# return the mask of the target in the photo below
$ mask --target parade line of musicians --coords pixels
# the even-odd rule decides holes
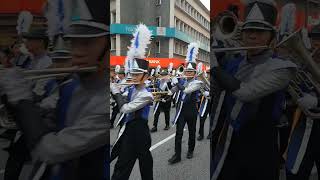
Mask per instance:
[[[198,140],[204,139],[204,123],[209,115],[210,129],[207,138],[211,140],[211,150],[210,177],[214,180],[279,180],[280,168],[285,169],[287,180],[308,180],[314,165],[320,170],[320,145],[319,102],[320,25],[313,26],[310,32],[303,30],[296,34],[302,37],[289,46],[274,46],[279,42],[296,36],[291,36],[295,31],[291,16],[295,9],[295,3],[288,3],[283,8],[279,30],[276,26],[278,12],[276,3],[271,0],[253,0],[246,4],[246,12],[240,33],[242,47],[254,47],[267,45],[273,48],[250,48],[245,51],[224,51],[211,54],[210,70],[204,68],[202,64],[196,61],[200,45],[196,42],[189,43],[184,65],[174,70],[172,63],[165,69],[158,68],[151,70],[145,56],[152,39],[152,32],[143,24],[139,24],[134,33],[124,64],[109,69],[110,47],[109,4],[102,0],[72,1],[71,7],[78,10],[71,13],[70,17],[62,15],[63,11],[54,9],[62,5],[53,4],[62,1],[48,1],[45,14],[48,27],[37,27],[32,22],[32,15],[25,11],[20,14],[17,23],[17,41],[9,48],[1,51],[0,58],[2,67],[0,71],[1,111],[6,113],[5,120],[1,117],[1,127],[7,130],[0,137],[9,141],[9,146],[4,148],[9,154],[4,173],[4,180],[18,179],[24,166],[31,162],[30,179],[106,180],[110,178],[109,163],[116,159],[115,166],[111,176],[111,180],[127,180],[138,158],[142,180],[153,180],[153,159],[150,151],[151,143],[150,132],[154,133],[174,127],[176,131],[174,152],[167,163],[174,164],[181,161],[181,149],[183,130],[186,124],[188,128],[188,148],[186,157],[192,160],[196,141],[196,124],[199,116]],[[26,70],[41,70],[53,68],[65,68],[73,66],[80,68],[94,68],[94,70],[77,71],[53,78],[29,77]],[[227,39],[212,34],[212,53],[216,48],[229,47],[232,38]],[[109,126],[120,128],[115,142],[109,142]],[[158,127],[160,112],[164,113],[165,127]],[[148,119],[150,112],[154,116],[153,127],[148,127]],[[107,100],[111,94],[112,114],[108,113],[110,108]],[[174,116],[170,117],[170,111],[173,106],[176,110]],[[65,28],[64,18],[70,18],[70,22]],[[297,92],[297,97],[293,97],[292,89]],[[237,16],[235,9],[230,9]]]

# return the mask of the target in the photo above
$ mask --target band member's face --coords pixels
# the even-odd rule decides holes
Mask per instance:
[[[124,79],[125,77],[125,75],[123,74],[118,74],[118,76],[120,79]]]
[[[110,72],[110,76],[112,79],[115,75],[115,73],[112,69]]]
[[[25,42],[26,47],[30,53],[34,54],[38,52],[40,48],[41,49],[44,49],[43,40],[39,39],[26,39]]]
[[[245,29],[247,30],[243,30],[242,34],[243,38],[244,46],[260,46],[269,45],[271,41],[272,36],[272,32],[271,31],[252,29]],[[254,49],[252,50],[248,50],[248,53],[251,54],[257,54],[264,50],[258,49]]]
[[[101,60],[105,60],[107,52],[106,52],[108,48],[107,49],[108,44],[107,39],[106,37],[97,37],[93,38],[72,38],[71,40],[72,52],[72,62],[73,66],[85,67],[94,66],[98,65]]]
[[[194,75],[195,77],[195,72],[193,71],[186,71],[184,72],[185,76],[188,76],[187,79],[192,79],[193,77]]]
[[[315,61],[315,62],[320,63],[320,38],[315,39],[314,37],[312,40],[312,48],[317,51],[315,53],[313,56],[313,57]]]
[[[142,73],[137,73],[139,74],[131,74],[132,78],[132,81],[136,83],[143,84],[146,79],[147,81],[148,76],[146,74]]]

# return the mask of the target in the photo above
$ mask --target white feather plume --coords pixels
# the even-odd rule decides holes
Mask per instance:
[[[152,69],[150,75],[151,76],[153,76],[155,72],[155,69]]]
[[[121,67],[119,66],[121,65],[116,65],[115,70],[116,73],[119,73]]]
[[[131,41],[131,45],[128,50],[126,59],[129,61],[129,65],[134,58],[145,58],[146,51],[147,47],[151,42],[151,39],[152,33],[148,28],[147,26],[143,24],[139,24],[133,34],[134,37]],[[129,66],[130,69],[131,66]]]
[[[203,66],[203,62],[202,64],[201,62],[197,64],[197,74],[201,74],[203,71],[202,72]]]
[[[31,25],[33,21],[33,17],[31,13],[28,11],[22,11],[19,15],[18,17],[16,30],[17,30],[19,36],[20,34],[24,32],[28,32]]]
[[[159,74],[161,69],[161,67],[162,66],[158,65],[155,71],[156,74]]]
[[[172,76],[175,76],[176,72],[176,70],[173,70],[172,72]]]
[[[45,15],[47,19],[48,29],[48,35],[52,40],[56,35],[60,34],[64,34],[65,30],[66,32],[65,19],[65,5],[64,0],[51,0],[47,2]]]
[[[281,18],[280,31],[280,35],[285,35],[283,34],[287,33],[289,34],[293,32],[295,27],[296,11],[296,5],[293,3],[288,3],[282,7]]]
[[[125,74],[128,74],[130,72],[129,69],[130,65],[129,67],[129,61],[130,60],[126,59],[125,60],[124,66]]]
[[[186,62],[189,63],[187,62],[192,62],[196,63],[196,59],[199,51],[199,47],[198,43],[192,42],[194,43],[190,43],[188,46],[188,48],[186,58]]]
[[[302,28],[301,30],[302,38],[303,43],[307,49],[311,49],[311,42],[309,37],[308,36],[308,30],[306,28]]]
[[[169,63],[168,70],[169,73],[171,73],[173,68],[173,63],[171,63],[173,62]]]

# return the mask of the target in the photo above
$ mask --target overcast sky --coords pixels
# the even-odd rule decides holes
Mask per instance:
[[[199,0],[208,8],[206,9],[210,10],[210,0]]]

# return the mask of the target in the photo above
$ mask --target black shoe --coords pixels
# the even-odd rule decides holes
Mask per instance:
[[[111,124],[110,129],[113,129],[114,127],[114,125],[112,125]]]
[[[177,163],[181,161],[181,157],[175,154],[168,160],[169,164],[173,164]]]
[[[153,127],[150,131],[151,132],[156,132],[157,131],[157,127]]]
[[[165,126],[164,130],[169,130],[171,128],[168,126],[169,125]]]
[[[187,157],[186,155],[187,159],[189,159],[193,158],[193,152],[189,151],[188,150]]]
[[[211,139],[212,135],[210,134],[212,133],[208,134],[207,139]]]
[[[204,136],[203,138],[203,135],[199,135],[197,139],[199,141],[203,140]]]

